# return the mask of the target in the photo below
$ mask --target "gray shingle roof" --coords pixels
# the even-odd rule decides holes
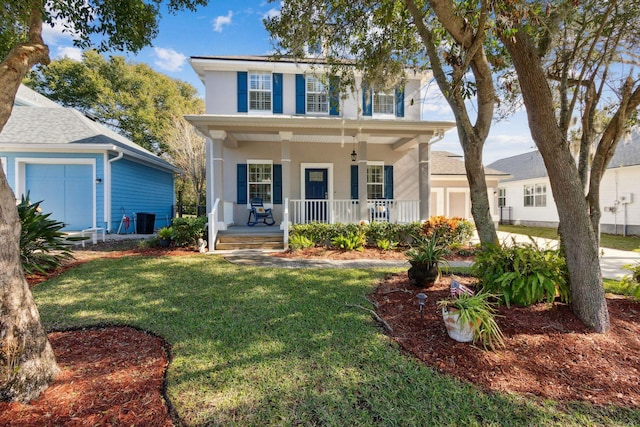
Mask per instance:
[[[37,107],[15,106],[9,119],[0,135],[0,143],[8,144],[41,145],[68,144],[71,151],[76,148],[81,149],[82,145],[91,144],[104,145],[106,150],[114,146],[134,153],[158,165],[174,170],[174,166],[154,154],[104,126],[91,120],[75,109],[55,107]]]
[[[530,152],[510,157],[496,161],[488,165],[488,167],[506,172],[512,177],[504,180],[506,182],[544,177],[548,176],[545,168],[542,157],[537,150]]]
[[[514,181],[537,178],[546,177],[547,172],[541,155],[538,150],[499,160],[492,163],[487,166],[509,173],[512,177],[503,181]],[[640,165],[640,133],[633,132],[630,138],[626,138],[618,143],[616,151],[607,168],[614,168],[627,166]]]
[[[431,151],[431,171],[432,175],[462,175],[466,176],[466,172],[463,157],[460,155],[445,151]],[[485,176],[507,176],[508,174],[492,168],[485,167]]]

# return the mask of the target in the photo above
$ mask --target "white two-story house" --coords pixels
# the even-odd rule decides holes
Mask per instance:
[[[235,56],[205,57],[195,56],[189,62],[206,86],[206,114],[185,117],[207,138],[207,210],[210,215],[210,229],[215,231],[233,225],[246,225],[249,216],[250,200],[261,198],[266,208],[272,208],[275,222],[285,229],[291,223],[319,222],[342,223],[378,220],[405,222],[424,220],[433,215],[470,217],[469,191],[462,161],[447,153],[431,151],[431,145],[454,126],[454,122],[424,120],[422,90],[432,74],[408,72],[405,84],[392,90],[363,89],[349,94],[339,93],[336,83],[340,77],[324,74],[322,60],[298,61],[257,56]],[[493,191],[501,174],[488,171],[488,185]],[[215,236],[210,236],[209,248],[214,249]],[[366,88],[366,82],[357,81],[357,87]]]

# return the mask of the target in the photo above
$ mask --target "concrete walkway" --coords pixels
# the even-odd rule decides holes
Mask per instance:
[[[260,250],[242,250],[238,251],[219,251],[214,253],[221,255],[228,261],[235,264],[279,268],[323,268],[327,269],[336,268],[350,268],[354,269],[375,268],[408,268],[410,264],[406,261],[395,261],[368,259],[356,260],[306,259],[299,258],[295,259],[270,256],[268,252]],[[600,261],[602,273],[604,278],[618,279],[630,273],[622,266],[640,262],[640,253],[604,248],[600,249],[601,254]],[[529,236],[502,232],[498,232],[500,241],[509,242],[513,239],[519,243],[531,242]],[[542,247],[556,248],[558,244],[557,240],[534,238],[538,245]],[[471,266],[471,262],[461,261],[453,261],[449,263],[452,267]]]

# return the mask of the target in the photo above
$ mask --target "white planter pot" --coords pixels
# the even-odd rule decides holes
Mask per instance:
[[[448,311],[445,307],[442,310],[443,319],[449,336],[453,339],[459,342],[471,342],[474,338],[474,333],[472,325],[469,323],[463,323],[459,321],[459,313],[455,311]]]

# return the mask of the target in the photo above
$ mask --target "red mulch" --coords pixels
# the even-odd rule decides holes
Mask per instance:
[[[56,380],[35,400],[28,404],[1,402],[0,407],[0,425],[17,426],[49,426],[126,425],[169,426],[174,425],[162,394],[164,373],[168,360],[163,339],[129,327],[112,327],[99,329],[92,329],[50,333],[49,338],[61,371]]]
[[[475,384],[488,391],[518,393],[565,401],[583,400],[598,405],[612,405],[640,408],[640,304],[629,299],[612,297],[607,300],[612,329],[606,334],[592,333],[575,317],[567,305],[558,303],[552,309],[543,303],[526,308],[500,307],[497,322],[504,334],[506,347],[495,352],[487,351],[469,344],[459,343],[448,337],[437,302],[449,296],[449,277],[443,277],[434,287],[423,289],[411,285],[406,273],[388,276],[370,297],[378,306],[376,312],[393,328],[390,335],[402,348],[438,371]],[[416,294],[423,292],[428,296],[423,319],[420,318]],[[461,278],[466,284],[472,284],[473,279]]]
[[[489,391],[512,392],[560,400],[584,400],[599,405],[611,404],[635,408],[640,407],[640,304],[623,298],[608,299],[612,328],[607,334],[590,333],[574,316],[566,305],[558,304],[550,310],[544,303],[527,308],[501,308],[498,322],[505,335],[506,348],[495,352],[485,351],[469,344],[458,343],[449,339],[435,302],[448,296],[448,278],[444,278],[430,289],[418,289],[409,283],[406,273],[388,276],[370,297],[378,305],[377,312],[394,329],[389,335],[406,351],[439,371],[473,383]],[[64,425],[143,425],[156,426],[173,425],[163,395],[164,372],[168,362],[166,345],[161,338],[127,327],[109,327],[48,334],[62,372],[55,382],[37,399],[28,404],[0,403],[0,425],[23,426]],[[136,255],[190,255],[196,252],[183,249],[146,249],[110,250],[108,246],[98,245],[76,253],[77,260],[54,274],[96,257],[114,257]],[[369,249],[360,254],[336,251],[314,255],[307,250],[304,257],[323,256],[338,258],[365,257],[404,259],[403,252],[385,252]],[[420,318],[415,294],[425,292],[428,296],[424,319]],[[47,277],[29,277],[32,286]],[[471,284],[471,279],[463,278],[464,283]]]

